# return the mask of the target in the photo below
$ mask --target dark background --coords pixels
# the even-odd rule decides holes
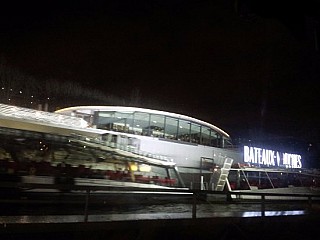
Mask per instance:
[[[252,139],[262,142],[283,145],[295,151],[306,151],[316,162],[318,158],[319,134],[319,94],[320,60],[319,51],[320,37],[318,1],[277,1],[203,0],[193,1],[189,0],[115,1],[11,1],[1,7],[0,26],[0,56],[7,65],[16,69],[24,75],[32,76],[43,83],[55,78],[62,86],[67,81],[71,81],[89,89],[96,89],[111,97],[110,104],[135,106],[170,111],[187,115],[209,122],[225,130],[238,142],[246,142]],[[89,101],[85,104],[94,104]]]

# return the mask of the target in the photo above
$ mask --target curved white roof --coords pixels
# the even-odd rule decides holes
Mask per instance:
[[[115,106],[76,106],[74,107],[70,107],[61,109],[56,111],[56,113],[66,114],[70,114],[75,111],[78,113],[89,114],[93,114],[95,110],[96,111],[124,112],[129,113],[137,112],[141,112],[153,114],[163,115],[172,117],[189,121],[203,125],[215,130],[220,133],[229,138],[229,134],[214,125],[195,118],[180,114],[163,111],[135,107]]]

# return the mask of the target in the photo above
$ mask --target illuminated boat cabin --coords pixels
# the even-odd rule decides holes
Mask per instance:
[[[303,158],[298,154],[285,153],[254,146],[244,146],[240,148],[233,147],[230,136],[223,130],[207,122],[180,114],[148,109],[129,107],[97,106],[83,106],[66,108],[50,113],[1,104],[0,109],[0,174],[18,172],[26,182],[31,175],[52,176],[44,180],[53,183],[58,183],[67,179],[78,184],[84,184],[83,179],[95,179],[95,184],[106,184],[101,181],[120,181],[144,184],[155,184],[159,186],[184,187],[221,191],[226,190],[245,190],[273,188],[280,188],[292,186],[319,187],[319,174],[307,172],[303,167]]]

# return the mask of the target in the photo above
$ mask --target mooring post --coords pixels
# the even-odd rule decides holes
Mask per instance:
[[[192,214],[192,218],[195,219],[196,219],[196,213],[197,209],[196,211],[197,205],[197,197],[195,191],[193,191],[193,201]]]
[[[310,211],[312,208],[312,196],[308,196],[308,207]]]
[[[261,216],[264,217],[265,217],[265,194],[262,194],[261,197]]]
[[[88,207],[89,203],[90,189],[87,189],[86,192],[86,196],[85,207],[84,218],[84,222],[87,222],[88,220]]]

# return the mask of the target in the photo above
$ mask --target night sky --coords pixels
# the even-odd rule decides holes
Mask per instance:
[[[79,1],[12,1],[6,6],[1,7],[0,55],[6,59],[7,63],[24,73],[45,81],[52,78],[77,82],[84,86],[101,90],[107,95],[112,94],[129,102],[131,96],[136,95],[135,106],[171,111],[191,116],[213,123],[228,132],[231,136],[249,138],[257,135],[300,138],[312,142],[319,142],[319,107],[320,54],[314,37],[316,32],[320,39],[319,14],[316,10],[316,0],[291,3],[293,1],[259,1],[260,5],[255,4],[256,1],[210,0],[187,1],[180,0],[118,1]]]

